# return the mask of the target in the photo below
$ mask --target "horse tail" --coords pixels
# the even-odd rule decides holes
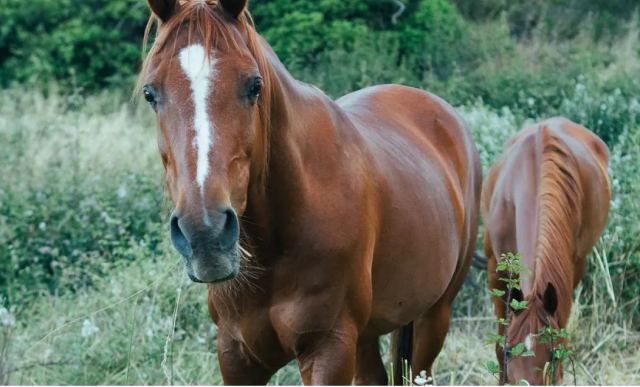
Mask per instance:
[[[486,270],[487,268],[487,258],[479,253],[480,252],[475,252],[473,256],[472,265],[477,269],[482,270]]]
[[[413,339],[413,322],[410,323],[400,328],[393,333],[392,340],[392,353],[394,354],[393,365],[393,385],[404,385],[403,377],[408,377],[404,372],[405,366],[410,364],[412,355]]]

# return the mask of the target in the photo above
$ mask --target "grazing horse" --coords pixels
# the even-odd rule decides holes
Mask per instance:
[[[253,27],[244,0],[207,0],[191,1],[147,0],[158,24],[156,37],[144,64],[139,83],[145,98],[157,112],[159,148],[166,173],[167,189],[175,208],[170,221],[171,241],[182,257],[191,280],[208,284],[208,307],[218,330],[218,359],[225,384],[265,384],[277,370],[296,358],[305,384],[387,383],[387,375],[380,355],[379,336],[396,330],[404,331],[404,355],[416,371],[429,371],[442,346],[448,329],[451,306],[469,268],[477,231],[481,182],[479,158],[470,134],[452,108],[439,98],[414,88],[392,85],[374,87],[350,94],[334,102],[319,90],[294,79]]]
[[[589,130],[564,118],[553,118],[523,130],[509,141],[503,154],[490,171],[483,188],[482,210],[485,223],[484,247],[488,262],[489,288],[504,289],[504,283],[499,281],[496,266],[502,254],[509,252],[521,252],[522,265],[528,268],[529,275],[520,276],[521,290],[513,292],[515,299],[528,301],[528,309],[521,311],[505,310],[504,299],[493,297],[497,318],[506,318],[508,312],[512,319],[508,330],[499,324],[499,334],[508,334],[508,346],[523,343],[535,353],[535,357],[517,357],[509,360],[506,374],[502,368],[501,379],[515,385],[522,378],[537,386],[543,382],[542,371],[551,358],[550,347],[536,338],[540,329],[547,326],[559,329],[567,326],[572,304],[572,293],[586,271],[586,258],[605,227],[610,201],[609,179],[607,174],[608,150],[604,142]],[[497,345],[496,352],[501,368],[504,362],[502,349]],[[556,381],[562,379],[562,370],[557,367]]]

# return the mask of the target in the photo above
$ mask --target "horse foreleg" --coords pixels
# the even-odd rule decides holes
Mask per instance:
[[[241,343],[220,331],[219,330],[217,339],[218,358],[223,379],[225,385],[266,385],[276,371],[268,369],[244,351]]]
[[[302,378],[305,385],[350,385],[354,378],[356,366],[356,353],[357,333],[356,329],[337,329],[326,333],[314,333],[310,338],[305,338],[297,357]]]
[[[387,374],[381,357],[378,337],[372,337],[374,338],[360,339],[357,346],[357,359],[355,384],[360,385],[387,385]]]

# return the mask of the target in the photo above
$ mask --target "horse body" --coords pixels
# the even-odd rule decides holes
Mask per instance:
[[[244,15],[246,0],[194,1],[148,0],[161,25],[141,78],[145,83],[145,96],[158,112],[161,151],[167,172],[168,190],[176,207],[170,224],[173,244],[182,255],[191,279],[209,283],[209,309],[218,329],[218,357],[225,384],[265,384],[280,367],[296,358],[305,384],[350,384],[355,377],[357,383],[385,384],[387,376],[379,351],[378,337],[413,322],[411,363],[414,371],[430,370],[447,334],[452,302],[468,270],[477,231],[481,175],[479,159],[471,136],[451,107],[438,98],[416,89],[399,86],[380,86],[359,91],[334,102],[317,89],[294,80],[264,40],[259,38]],[[241,242],[252,256],[238,264]],[[188,53],[205,58],[194,64]]]
[[[468,269],[476,232],[480,179],[479,161],[469,134],[450,107],[437,98],[416,89],[398,86],[380,86],[351,94],[333,103],[324,94],[289,80],[279,88],[289,105],[274,109],[284,114],[273,139],[272,148],[279,150],[270,157],[269,178],[265,196],[250,198],[244,228],[264,269],[248,288],[229,293],[216,291],[218,285],[210,285],[210,308],[223,337],[229,330],[233,340],[219,340],[219,353],[228,352],[225,342],[234,348],[242,348],[266,369],[260,383],[292,358],[304,358],[307,345],[331,347],[331,363],[313,367],[304,378],[306,383],[351,382],[353,362],[358,356],[359,382],[385,382],[385,372],[380,358],[377,338],[415,320],[430,321],[429,312],[435,312],[438,325],[448,326],[450,306]],[[446,327],[428,333],[423,327],[420,337],[425,346],[422,350],[424,360],[413,359],[415,371],[429,369],[443,343]],[[426,336],[435,336],[439,344],[425,343]],[[293,111],[297,114],[295,121],[286,120]],[[309,105],[314,107],[314,113],[304,114]],[[279,74],[279,78],[288,79],[288,74]],[[237,373],[246,372],[245,364]]]
[[[537,357],[529,359],[515,358],[509,368],[509,375],[501,375],[512,383],[523,377],[532,383],[541,384],[543,375],[534,368],[542,369],[549,359],[547,346],[532,341],[540,328],[549,325],[558,328],[566,328],[571,308],[573,291],[586,271],[586,258],[605,227],[610,198],[609,180],[607,173],[608,151],[606,145],[589,130],[564,118],[554,118],[523,130],[509,141],[503,155],[491,169],[483,188],[482,211],[486,223],[484,244],[488,262],[489,287],[504,288],[495,269],[501,255],[510,252],[519,252],[529,273],[521,276],[521,293],[515,297],[530,301],[527,311],[512,313],[513,321],[509,331],[509,345],[528,341]],[[498,318],[507,317],[502,299],[493,299]],[[496,348],[498,359],[503,363],[502,349]],[[500,334],[506,331],[500,326]]]
[[[376,187],[377,229],[372,271],[373,295],[372,326],[381,326],[384,333],[410,321],[417,311],[424,311],[440,300],[453,280],[457,269],[466,266],[472,226],[478,220],[474,217],[473,202],[479,179],[478,163],[474,156],[475,148],[461,122],[444,102],[419,90],[396,86],[382,86],[361,91],[342,98],[338,102],[351,118],[361,138],[368,166],[366,174]]]

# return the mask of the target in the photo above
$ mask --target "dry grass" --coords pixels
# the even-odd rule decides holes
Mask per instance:
[[[126,95],[110,92],[87,97],[61,94],[54,85],[46,93],[35,91],[26,92],[18,88],[0,91],[0,137],[19,142],[19,151],[11,151],[16,155],[12,165],[0,166],[0,172],[9,167],[33,179],[42,178],[41,174],[56,168],[93,178],[122,171],[140,172],[145,171],[159,175],[161,166],[155,139],[156,127],[151,110],[145,105],[138,106],[127,103]]]
[[[623,326],[604,324],[600,324],[589,318],[577,318],[573,316],[570,331],[574,339],[572,345],[577,349],[576,362],[576,379],[578,385],[638,385],[640,381],[640,333]],[[493,385],[497,382],[486,370],[484,366],[488,360],[495,360],[495,353],[493,347],[483,343],[484,339],[493,328],[492,312],[489,308],[480,316],[470,318],[454,319],[443,351],[437,360],[435,368],[435,382],[440,385]],[[565,372],[564,384],[573,386],[573,378],[568,368]]]

